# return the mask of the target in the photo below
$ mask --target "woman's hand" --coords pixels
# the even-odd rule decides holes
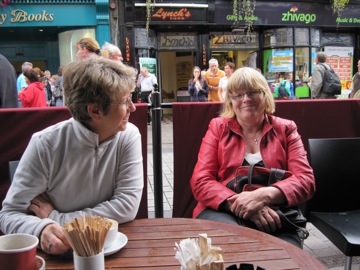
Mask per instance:
[[[65,253],[71,249],[71,247],[60,225],[56,223],[52,223],[52,224],[47,225],[42,231],[40,235],[40,245],[43,251],[49,254],[56,254],[56,255]]]
[[[251,216],[266,206],[285,204],[286,200],[284,196],[280,190],[276,187],[268,186],[270,187],[265,187],[257,189],[253,191],[244,191],[231,197],[227,200],[229,205],[228,206],[231,212],[240,217],[246,219],[244,220],[250,219]]]
[[[31,205],[29,206],[29,210],[35,214],[38,217],[42,219],[44,218],[48,218],[50,214],[54,209],[54,207],[51,201],[48,196],[44,193],[40,195],[39,195],[36,197],[31,201]]]
[[[231,212],[235,215],[240,217],[246,220],[248,219],[254,214],[263,208],[266,204],[265,200],[263,200],[259,195],[259,191],[258,193],[256,189],[255,191],[244,191],[231,197],[227,200],[229,202],[230,206],[229,208]]]
[[[274,210],[269,207],[266,206],[251,216],[249,220],[250,220],[257,226],[259,230],[269,233],[275,232],[277,228],[278,229],[281,228],[281,221],[279,216]]]

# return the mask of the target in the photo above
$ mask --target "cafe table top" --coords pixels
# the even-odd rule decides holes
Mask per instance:
[[[272,269],[315,269],[319,270],[328,269],[314,257],[308,254],[299,248],[282,240],[268,234],[255,230],[235,225],[212,221],[182,218],[155,218],[151,219],[138,219],[119,226],[119,231],[127,236],[128,240],[127,244],[119,251],[111,255],[105,257],[105,269],[120,269],[125,270],[144,269],[148,270],[163,269],[180,269],[180,263],[175,257],[175,244],[186,238],[197,238],[201,234],[206,233],[211,240],[212,245],[220,247],[224,253],[223,258],[226,267],[235,264],[246,263],[250,263],[254,265],[254,269],[259,266],[267,270]],[[38,251],[38,255],[46,259],[46,270],[59,269],[74,269],[74,267],[72,259],[66,259],[51,255]]]

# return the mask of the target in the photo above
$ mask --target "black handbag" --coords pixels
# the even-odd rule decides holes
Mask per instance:
[[[262,187],[269,186],[292,175],[291,172],[280,169],[262,167],[252,164],[249,166],[245,166],[239,167],[236,171],[235,178],[230,181],[226,186],[237,193],[241,193],[243,191],[251,191]],[[307,220],[303,215],[299,207],[292,207],[290,208],[282,206],[272,207],[279,216],[282,223],[282,228],[278,232],[296,232],[301,239],[305,239],[310,235],[306,228],[305,229]],[[240,225],[257,229],[257,226],[251,221],[242,219],[238,217],[238,221]]]

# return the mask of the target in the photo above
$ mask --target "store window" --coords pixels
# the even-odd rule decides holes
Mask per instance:
[[[276,85],[284,79],[285,73],[293,72],[293,48],[282,48],[280,49],[272,49],[264,50],[264,65],[263,69],[264,71],[264,75],[267,80],[269,84],[270,89],[273,91]]]

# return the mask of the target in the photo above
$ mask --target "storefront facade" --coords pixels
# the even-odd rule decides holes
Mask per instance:
[[[221,70],[227,61],[234,62],[237,68],[244,66],[248,66],[261,69],[270,85],[286,72],[293,73],[294,83],[299,86],[311,76],[315,61],[316,52],[323,50],[328,54],[330,63],[342,81],[344,95],[349,87],[352,76],[357,70],[356,65],[359,55],[359,49],[360,1],[350,1],[339,18],[333,12],[329,0],[312,3],[308,1],[257,1],[253,18],[253,30],[250,34],[242,30],[245,23],[243,16],[234,17],[232,1],[219,0],[197,1],[157,1],[151,10],[151,16],[148,34],[146,31],[146,8],[145,1],[127,1],[120,1],[119,16],[119,37],[122,50],[125,54],[125,61],[138,68],[142,65],[139,59],[148,58],[155,58],[157,62],[157,73],[163,99],[175,100],[177,91],[187,88],[187,82],[191,77],[192,67],[196,65],[203,69],[207,69],[209,58],[218,58]]]
[[[109,7],[108,1],[99,1],[95,0],[87,1],[70,1],[66,2],[62,1],[18,0],[13,0],[4,7],[0,7],[0,51],[15,67],[17,72],[21,73],[21,64],[26,61],[32,62],[34,66],[38,67],[43,70],[49,70],[53,73],[57,73],[58,65],[65,65],[74,59],[76,54],[75,44],[81,37],[90,36],[96,38],[100,45],[110,40]]]

